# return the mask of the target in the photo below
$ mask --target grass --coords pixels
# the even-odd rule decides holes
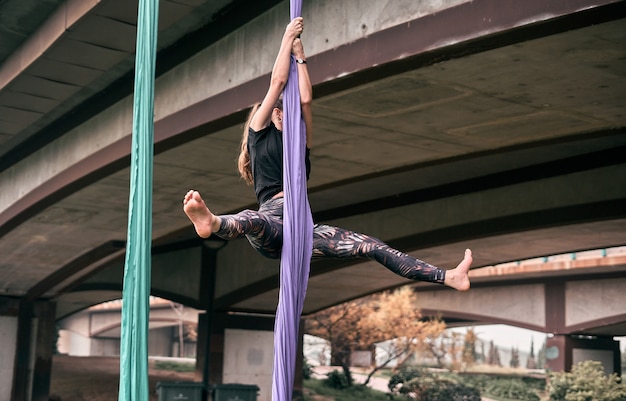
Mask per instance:
[[[154,361],[154,369],[178,372],[195,372],[195,364],[191,363],[178,362],[170,361]]]
[[[324,385],[323,380],[312,379],[308,379],[303,382],[304,388],[308,390],[304,396],[303,401],[323,400],[352,401],[406,401],[406,398],[395,397],[391,398],[389,394],[358,385],[345,389],[336,389]]]

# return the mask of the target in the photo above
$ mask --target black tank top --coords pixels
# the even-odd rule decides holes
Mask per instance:
[[[255,190],[259,205],[270,199],[275,195],[283,190],[283,150],[282,131],[278,130],[272,122],[269,126],[258,131],[249,128],[248,145],[248,150],[250,158]],[[305,154],[305,164],[307,181],[309,179],[311,167],[309,158],[310,150],[306,147]]]

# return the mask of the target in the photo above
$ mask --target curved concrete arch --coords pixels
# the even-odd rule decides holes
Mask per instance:
[[[623,253],[612,256],[602,256],[580,260],[576,259],[517,264],[509,266],[479,268],[471,274],[474,283],[472,291],[466,294],[441,290],[431,290],[423,286],[416,286],[418,301],[417,307],[423,310],[425,314],[469,322],[479,324],[500,323],[558,335],[570,335],[575,334],[600,335],[613,330],[624,321],[626,299],[624,270],[626,266],[626,257]]]
[[[626,2],[622,0],[513,0],[387,1],[370,8],[351,0],[336,8],[331,1],[310,2],[303,10],[313,34],[305,37],[314,89],[315,144],[309,197],[316,219],[373,235],[445,269],[456,265],[465,247],[474,249],[476,267],[557,253],[624,244],[626,230],[625,195],[626,166],[623,156],[626,144],[624,57]],[[134,11],[112,0],[89,2],[66,21],[53,14],[50,40],[37,49],[38,26],[29,26],[31,40],[0,66],[0,186],[0,297],[9,320],[17,320],[14,397],[26,396],[34,336],[52,334],[55,320],[40,311],[55,309],[61,317],[119,293],[127,210],[132,60],[131,29],[121,29],[117,35],[101,35],[100,28],[124,22],[132,28]],[[215,213],[228,213],[256,206],[254,195],[237,177],[234,162],[247,109],[264,92],[274,59],[265,42],[278,42],[287,17],[286,1],[262,0],[248,3],[217,0],[196,8],[188,2],[166,2],[177,11],[166,14],[155,112],[154,253],[153,291],[225,316],[228,311],[258,312],[271,317],[276,304],[276,263],[261,259],[243,242],[199,241],[181,210],[181,198],[189,188],[201,189]],[[315,264],[304,313],[408,282],[369,262],[345,264],[332,262]],[[542,311],[553,332],[618,333],[624,330],[619,309],[590,320],[559,318],[559,307],[567,305],[569,283],[545,283],[557,296],[554,308]],[[492,319],[509,319],[528,326],[539,326],[537,314],[527,313],[513,318],[494,313]],[[580,271],[583,279],[597,280],[598,270]],[[36,317],[44,330],[34,334],[31,322]],[[476,279],[476,297],[489,291]],[[532,279],[518,285],[538,286]],[[464,310],[449,308],[460,317]]]

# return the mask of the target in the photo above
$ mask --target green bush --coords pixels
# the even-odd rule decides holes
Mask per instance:
[[[446,379],[439,379],[441,380],[434,381],[421,388],[421,393],[417,393],[419,401],[481,401],[481,395],[479,390],[461,383],[454,382]]]
[[[398,393],[402,394],[407,390],[402,387],[403,383],[408,382],[416,378],[422,377],[426,374],[425,370],[418,368],[410,367],[402,368],[391,376],[388,385],[389,391],[392,393]]]
[[[345,374],[336,370],[334,370],[326,374],[328,378],[324,379],[324,384],[329,387],[336,389],[344,389],[350,387],[348,379]]]
[[[489,381],[485,388],[485,393],[486,393],[492,396],[501,397],[522,401],[540,401],[540,398],[537,393],[530,388],[523,382],[521,380],[509,379],[503,380],[495,380]]]
[[[626,401],[626,385],[624,385],[616,374],[606,375],[601,363],[597,361],[583,361],[572,367],[572,372],[556,372],[551,374],[548,385],[549,399],[553,401]]]
[[[391,377],[389,383],[390,392],[394,394],[402,394],[411,399],[416,399],[422,401],[481,401],[480,391],[476,388],[463,383],[453,376],[448,377],[423,370],[414,368],[402,369]]]
[[[478,388],[485,396],[499,397],[521,401],[540,401],[539,394],[543,394],[545,390],[546,384],[545,378],[533,377],[514,375],[505,375],[470,374],[466,375],[462,375],[463,382],[468,385]]]

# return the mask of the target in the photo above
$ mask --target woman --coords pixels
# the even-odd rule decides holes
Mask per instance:
[[[213,234],[225,239],[234,239],[246,236],[252,246],[263,255],[270,258],[280,258],[282,243],[283,194],[282,189],[282,140],[283,116],[281,95],[289,74],[291,53],[295,56],[297,63],[302,115],[306,126],[306,144],[305,161],[308,179],[310,171],[309,152],[312,134],[312,88],[300,35],[303,30],[303,20],[300,16],[287,25],[273,69],[269,88],[262,102],[252,108],[243,134],[238,166],[242,178],[249,184],[253,184],[260,206],[259,211],[245,210],[235,215],[215,215],[209,210],[198,192],[192,189],[186,194],[183,203],[184,211],[192,222],[199,236],[206,239]],[[461,291],[469,289],[468,271],[472,261],[471,251],[467,248],[464,258],[456,268],[448,271],[436,267],[392,248],[378,239],[362,234],[327,225],[315,224],[314,229],[312,258],[365,258],[377,261],[396,274],[409,279],[443,284]]]

